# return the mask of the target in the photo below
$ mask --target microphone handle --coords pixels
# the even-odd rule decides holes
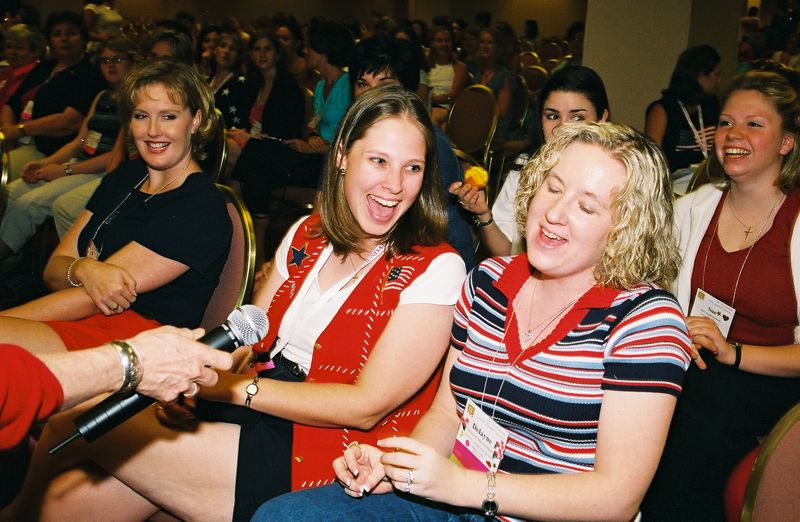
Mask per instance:
[[[88,442],[92,442],[101,436],[156,402],[155,399],[136,393],[131,394],[113,394],[76,418],[74,422],[80,433]]]

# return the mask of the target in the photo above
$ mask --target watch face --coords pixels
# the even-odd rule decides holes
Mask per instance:
[[[245,390],[248,395],[255,395],[258,391],[259,389],[256,383],[251,383],[247,385],[246,390]]]
[[[485,516],[490,517],[494,517],[498,510],[498,505],[497,501],[493,500],[485,499],[482,504],[482,509],[484,512]]]

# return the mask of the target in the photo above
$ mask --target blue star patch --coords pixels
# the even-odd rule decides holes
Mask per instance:
[[[291,252],[292,260],[287,264],[292,265],[299,267],[305,259],[310,256],[306,252],[307,244],[304,244],[300,249],[294,248],[296,247],[291,247]]]

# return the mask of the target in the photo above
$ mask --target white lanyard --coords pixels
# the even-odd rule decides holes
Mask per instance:
[[[696,143],[697,143],[705,159],[707,159],[708,155],[708,147],[705,132],[704,120],[701,106],[699,103],[697,106],[699,122],[699,130],[694,124],[683,102],[679,100],[678,103],[681,109],[693,135]]]

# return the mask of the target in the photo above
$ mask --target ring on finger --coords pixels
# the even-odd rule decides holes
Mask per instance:
[[[411,491],[411,483],[407,483],[403,490],[406,493],[410,493]]]
[[[407,485],[410,486],[413,484],[415,478],[413,470],[409,470],[408,473],[407,481]]]
[[[182,395],[186,398],[192,398],[196,396],[199,392],[200,390],[200,386],[197,382],[193,381],[192,383],[193,387],[191,391]]]

